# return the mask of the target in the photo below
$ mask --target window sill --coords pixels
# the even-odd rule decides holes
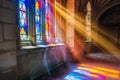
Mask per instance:
[[[56,46],[65,45],[65,43],[58,43],[54,44],[43,45],[31,46],[24,46],[20,48],[22,49],[31,49],[44,48],[52,47]]]

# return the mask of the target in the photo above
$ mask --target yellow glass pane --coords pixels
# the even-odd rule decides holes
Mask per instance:
[[[24,28],[23,28],[20,30],[20,34],[23,34],[21,35],[25,34]]]

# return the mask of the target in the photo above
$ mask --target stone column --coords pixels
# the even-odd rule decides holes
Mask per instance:
[[[68,20],[66,22],[66,42],[72,52],[74,52],[74,26],[75,25],[68,22],[70,21]],[[69,9],[70,15],[74,16],[75,10],[75,0],[67,0],[66,7],[68,11]],[[68,17],[69,17],[70,20],[72,20],[73,22],[74,23],[74,20],[75,19],[69,16],[65,16]]]

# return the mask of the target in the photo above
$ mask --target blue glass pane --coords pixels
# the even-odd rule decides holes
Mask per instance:
[[[24,2],[20,1],[19,2],[19,6],[20,10],[25,11],[26,11],[26,7]]]
[[[24,0],[18,0],[21,1],[26,1]]]

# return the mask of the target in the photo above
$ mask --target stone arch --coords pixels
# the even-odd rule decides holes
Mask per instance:
[[[97,17],[96,15],[96,20],[94,20],[98,23],[99,22],[99,18],[103,15],[102,14],[111,8],[117,5],[120,5],[120,2],[117,2],[113,4],[108,6],[101,11]]]
[[[107,39],[113,44],[118,47],[120,47],[120,15],[119,17],[120,11],[120,4],[118,4],[114,6],[105,11],[99,18],[97,24],[98,22],[99,27],[106,32],[107,36],[105,35],[103,36]]]

